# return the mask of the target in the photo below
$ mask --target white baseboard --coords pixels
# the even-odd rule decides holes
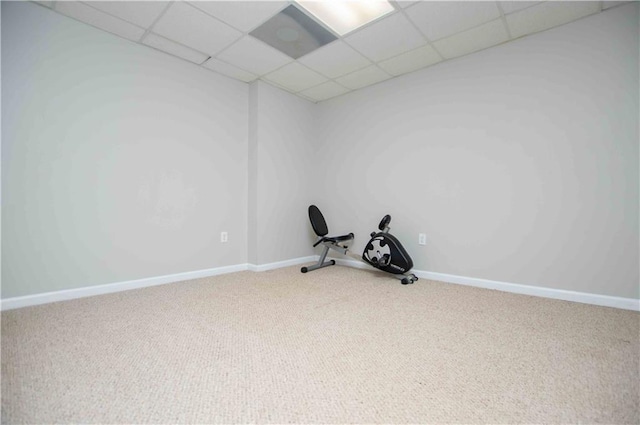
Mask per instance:
[[[446,274],[426,271],[414,270],[411,272],[420,278],[450,283],[520,294],[582,303],[616,308],[636,311],[640,311],[640,300],[631,298],[627,298],[571,291],[544,287],[540,287],[504,282]],[[375,270],[362,262],[351,260],[336,258],[336,263],[358,268]]]
[[[260,265],[242,264],[135,280],[101,285],[57,291],[11,298],[1,300],[0,311],[8,310],[60,301],[111,293],[176,282],[213,276],[247,270],[259,272],[306,263],[312,263],[317,261],[320,256],[315,255]],[[640,311],[640,300],[636,299],[609,296],[518,284],[425,271],[413,270],[414,274],[420,278],[501,291],[610,307],[636,311]],[[337,264],[371,270],[375,269],[359,261],[338,258],[334,258]]]
[[[373,271],[377,271],[376,269],[371,266],[368,265],[361,261],[345,259],[343,258],[329,257],[327,258],[335,260],[336,264],[341,265],[367,270]]]
[[[317,261],[318,255],[303,257],[261,265],[246,264],[248,263],[202,270],[134,280],[100,285],[56,291],[24,296],[2,299],[0,305],[0,311],[4,311],[19,308],[98,295],[111,293],[189,280],[248,270],[258,272],[270,270],[304,263]]]
[[[174,274],[107,284],[49,292],[31,295],[9,298],[1,300],[0,309],[2,311],[31,306],[86,297],[105,294],[182,281],[248,270],[248,263],[235,265],[202,270]]]
[[[319,257],[318,255],[314,255],[306,257],[301,257],[293,259],[270,263],[261,265],[248,264],[248,270],[256,272],[260,272],[285,267],[306,263],[311,263],[317,261]]]

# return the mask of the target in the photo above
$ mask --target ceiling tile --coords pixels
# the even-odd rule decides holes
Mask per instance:
[[[544,30],[573,21],[580,18],[600,11],[600,3],[591,1],[549,1],[506,16],[507,23],[514,38]]]
[[[351,89],[358,89],[390,78],[392,77],[374,65],[373,65],[366,68],[336,79],[339,84]]]
[[[500,1],[499,4],[503,11],[505,15],[510,14],[515,12],[532,6],[540,3],[540,1]]]
[[[151,33],[150,33],[143,39],[143,44],[147,45],[154,48],[181,58],[197,64],[202,64],[208,57],[208,56],[172,41]]]
[[[274,82],[262,79],[260,80],[273,87],[275,87],[281,90],[286,91],[290,93],[298,95],[295,93],[289,89],[286,88]]]
[[[55,10],[60,13],[125,38],[130,40],[137,41],[141,38],[145,31],[141,28],[86,5],[79,2],[74,2],[58,1]]]
[[[442,1],[433,2],[429,1],[427,2],[421,2],[406,9],[407,15],[416,25],[430,40],[434,41],[474,27],[498,18],[500,16],[500,12],[495,2],[481,1],[452,1],[448,2]]]
[[[407,52],[393,58],[383,61],[378,64],[381,68],[393,76],[397,76],[423,68],[430,66],[441,61],[442,59],[440,55],[434,50],[432,46],[423,46],[423,47]]]
[[[346,42],[371,60],[378,61],[386,59],[424,45],[426,42],[423,37],[401,13],[396,13],[360,30],[345,38]]]
[[[606,0],[602,2],[602,9],[605,10],[622,4],[629,3],[631,2],[629,1],[614,1]]]
[[[509,38],[505,27],[501,18],[491,22],[440,40],[434,43],[435,48],[447,59],[460,56],[480,50],[508,41]]]
[[[147,29],[157,19],[169,3],[165,1],[90,1],[88,5],[122,19]]]
[[[342,41],[338,40],[323,47],[299,59],[300,62],[330,78],[335,78],[363,68],[371,64],[371,62],[352,48]]]
[[[397,6],[398,4],[401,8],[405,8],[414,4],[418,2],[419,1],[407,1],[400,0],[396,1]]]
[[[270,72],[292,61],[292,59],[286,55],[258,40],[250,36],[245,36],[216,57],[224,61],[260,76]]]
[[[221,61],[211,57],[208,61],[203,64],[203,66],[214,71],[227,76],[247,83],[256,80],[257,76],[253,74]]]
[[[330,81],[314,87],[300,92],[300,94],[307,98],[311,99],[317,102],[341,95],[345,93],[349,92],[349,90],[336,83],[332,81]]]
[[[269,19],[285,7],[289,3],[286,1],[196,1],[191,4],[196,7],[238,29],[244,32],[248,32]]]
[[[301,64],[296,62],[293,62],[263,77],[265,79],[286,88],[291,91],[296,92],[315,86],[328,80],[326,78]]]
[[[199,51],[212,55],[217,53],[239,38],[242,33],[186,3],[176,2],[171,5],[167,11],[153,27],[153,32]]]

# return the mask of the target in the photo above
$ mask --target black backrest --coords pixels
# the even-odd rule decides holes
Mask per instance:
[[[322,214],[319,209],[315,205],[311,205],[308,209],[309,217],[312,226],[315,233],[319,236],[325,236],[328,234],[328,230],[326,222]]]

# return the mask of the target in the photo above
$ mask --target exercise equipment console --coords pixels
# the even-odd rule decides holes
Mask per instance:
[[[313,246],[323,245],[323,250],[317,263],[310,266],[301,267],[301,272],[305,273],[335,264],[335,260],[326,260],[329,250],[335,250],[344,255],[349,255],[377,269],[390,273],[404,284],[411,284],[419,279],[415,274],[409,273],[413,266],[413,261],[398,239],[389,233],[391,216],[386,214],[378,225],[379,232],[372,232],[361,257],[354,256],[349,253],[349,243],[353,241],[354,233],[338,236],[326,236],[329,232],[325,219],[317,206],[311,205],[308,209],[309,217],[312,227],[318,238]]]

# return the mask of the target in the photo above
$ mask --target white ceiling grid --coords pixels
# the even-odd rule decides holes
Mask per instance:
[[[243,82],[249,82],[260,79],[314,102],[321,101],[454,58],[494,46],[530,34],[558,26],[624,3],[629,1],[391,1],[395,10],[390,14],[348,34],[296,60],[248,34],[294,1],[36,1],[55,11],[132,41],[145,45]]]

